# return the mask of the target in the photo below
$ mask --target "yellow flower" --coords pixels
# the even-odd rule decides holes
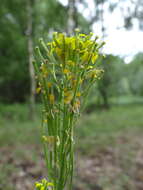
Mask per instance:
[[[88,75],[87,77],[98,78],[101,76],[101,73],[105,72],[101,69],[93,69],[95,70],[91,70]]]
[[[61,58],[63,58],[63,52],[61,48],[57,47],[55,49],[56,54]]]
[[[81,33],[78,35],[81,37],[86,37],[86,35]]]
[[[83,80],[84,79],[79,79],[79,83],[82,84]]]
[[[82,61],[85,62],[87,62],[89,58],[89,52],[86,51],[82,57]]]
[[[93,66],[88,66],[88,69],[93,69]]]
[[[50,144],[54,144],[55,140],[55,137],[53,136],[42,136],[43,141],[48,142]]]
[[[87,40],[83,43],[82,48],[83,49],[88,49],[88,51],[92,49],[91,48],[93,45],[93,41],[91,40]],[[85,37],[88,38],[89,38],[89,36]]]
[[[66,104],[70,104],[71,100],[71,98],[67,97],[64,99],[64,103]]]
[[[47,180],[46,179],[42,179],[42,184],[47,184]]]
[[[36,88],[36,92],[37,94],[40,93],[41,89],[41,87],[37,87],[39,88]]]
[[[75,64],[76,63],[71,60],[68,60],[67,64],[70,66],[74,66]]]
[[[44,123],[47,123],[49,121],[46,119],[45,118]]]
[[[65,104],[69,104],[71,101],[73,97],[73,92],[71,91],[67,91],[63,93],[65,94],[64,95],[65,99],[64,97],[64,102]]]
[[[49,136],[48,135],[47,140],[49,144],[53,144],[55,141],[55,137],[53,136]]]
[[[42,184],[38,182],[35,183],[36,188],[40,188]]]
[[[76,41],[75,37],[66,37],[65,40],[66,45],[71,47],[72,50],[75,50],[76,46]]]
[[[75,85],[76,87],[77,81],[76,79],[72,79],[72,85],[74,89]]]
[[[49,100],[51,104],[53,104],[55,100],[55,98],[53,94],[50,94],[49,96]]]
[[[45,190],[49,187],[54,187],[54,184],[52,182],[48,182],[46,179],[42,179],[41,183],[37,182],[35,184],[36,189],[41,190]]]
[[[48,41],[47,46],[51,46],[52,44],[53,43],[49,42]]]
[[[76,96],[79,97],[81,96],[81,93],[79,92],[77,92]]]
[[[53,188],[54,184],[50,182],[46,185],[48,186],[52,186]]]
[[[71,72],[67,69],[64,69],[63,72],[65,74],[69,74]]]
[[[70,74],[67,75],[68,80],[72,79],[72,75]]]
[[[52,83],[50,82],[47,83],[48,88],[50,88],[52,85]]]
[[[98,54],[96,52],[92,57],[91,59],[93,64],[94,64],[98,57]]]

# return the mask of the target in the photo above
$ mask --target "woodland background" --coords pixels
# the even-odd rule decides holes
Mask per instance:
[[[110,14],[116,15],[116,11],[119,7],[124,21],[123,28],[128,31],[132,31],[135,19],[138,23],[138,30],[143,31],[143,4],[142,0],[122,0],[118,1],[104,0],[94,0],[95,7],[94,14],[88,17],[84,16],[78,8],[82,5],[86,10],[91,2],[90,0],[68,0],[66,5],[60,0],[3,0],[0,6],[0,190],[29,190],[33,188],[34,182],[44,175],[43,153],[40,138],[40,129],[41,105],[40,96],[35,94],[36,85],[32,63],[34,52],[34,47],[38,44],[38,40],[41,36],[46,41],[50,40],[54,31],[65,32],[72,34],[75,28],[79,28],[83,33],[88,33],[92,30],[95,23],[100,24],[101,38],[106,41],[107,32],[104,13],[107,6]],[[141,51],[133,55],[131,60],[126,65],[125,56],[112,54],[106,54],[105,58],[99,60],[103,69],[105,70],[104,76],[98,81],[90,94],[86,109],[77,125],[76,132],[76,150],[78,168],[75,174],[77,176],[75,182],[74,189],[81,190],[87,189],[100,190],[143,190],[143,102],[143,52]],[[119,34],[116,38],[122,38]],[[143,39],[140,39],[140,43],[143,43]],[[123,47],[126,42],[123,41]]]

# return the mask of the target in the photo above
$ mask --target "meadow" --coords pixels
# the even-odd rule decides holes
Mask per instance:
[[[83,113],[75,128],[76,142],[76,170],[75,174],[76,176],[74,183],[74,189],[79,190],[89,189],[102,190],[123,190],[127,189],[134,190],[139,190],[143,189],[143,112],[143,108],[142,104],[136,104],[125,104],[113,105],[108,111],[103,109],[94,111],[89,114]],[[21,104],[5,105],[1,104],[0,107],[0,183],[0,190],[4,189],[7,190],[29,190],[33,188],[33,183],[46,173],[43,158],[42,144],[40,139],[41,113],[41,105],[37,103],[36,110],[36,119],[33,121],[29,120],[28,111],[28,104]]]

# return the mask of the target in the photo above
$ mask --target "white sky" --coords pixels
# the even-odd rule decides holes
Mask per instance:
[[[107,30],[106,31],[107,37],[103,40],[107,41],[103,51],[106,53],[110,53],[124,57],[126,62],[130,62],[134,55],[139,52],[143,52],[143,32],[138,30],[138,21],[134,19],[134,26],[132,30],[128,31],[126,31],[123,27],[124,22],[123,21],[123,16],[120,10],[122,7],[124,15],[128,14],[127,9],[128,6],[133,9],[134,8],[130,0],[127,0],[122,3],[119,4],[119,8],[117,8],[111,13],[109,13],[108,8],[109,4],[105,2],[104,9],[105,13],[104,14],[104,24]],[[87,0],[88,3],[88,7],[86,8],[81,4],[78,5],[78,9],[83,15],[86,19],[90,19],[94,14],[95,6],[93,0]],[[97,23],[94,23],[92,28],[94,33],[99,36],[102,36],[101,29],[101,24],[96,22]],[[66,6],[68,2],[67,0],[59,0],[62,4]],[[116,0],[109,0],[111,1],[115,3],[116,2],[120,2]]]

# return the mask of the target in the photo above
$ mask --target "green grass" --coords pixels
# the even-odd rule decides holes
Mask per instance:
[[[143,132],[143,115],[142,117],[143,111],[143,105],[123,105],[121,106],[115,106],[111,107],[111,109],[107,111],[98,111],[93,113],[89,115],[83,115],[78,123],[77,130],[77,137],[79,148],[87,153],[89,153],[89,149],[90,150],[92,151],[92,147],[99,146],[103,146],[109,144],[113,144],[116,136],[120,135],[122,133],[128,133],[130,130],[133,134],[136,131]]]
[[[28,105],[22,105],[16,104],[14,105],[0,105],[0,146],[11,145],[12,145],[16,146],[18,142],[18,144],[30,144],[39,143],[40,122],[40,106],[36,106],[36,119],[33,121],[30,120],[29,108]]]
[[[123,106],[114,106],[108,111],[104,110],[93,112],[90,114],[83,114],[80,119],[76,126],[75,131],[79,146],[86,147],[85,142],[83,145],[82,140],[86,141],[87,144],[91,145],[92,138],[96,140],[95,142],[102,141],[102,138],[111,136],[115,135],[120,132],[128,130],[134,131],[135,130],[143,130],[143,115],[142,117],[143,109],[143,105],[125,105]],[[19,144],[39,144],[40,142],[40,127],[41,117],[40,119],[41,113],[40,111],[42,106],[38,105],[36,107],[36,118],[33,122],[29,118],[29,110],[28,105],[21,105],[17,104],[11,105],[2,105],[1,103],[0,108],[0,146],[12,145],[17,146],[17,142]]]
[[[126,155],[126,160],[121,163],[121,164],[126,171],[130,168],[129,163],[132,163],[131,158],[132,152],[130,152],[132,139],[135,135],[138,136],[143,133],[143,105],[136,104],[132,105],[113,106],[109,111],[102,110],[93,112],[90,114],[83,114],[80,119],[76,125],[75,131],[76,139],[76,148],[80,154],[88,157],[95,156],[98,151],[106,149],[107,146],[117,146],[127,153],[128,150],[128,155]],[[1,103],[0,108],[0,170],[4,170],[0,175],[0,189],[3,189],[4,186],[6,190],[17,190],[13,184],[12,180],[8,183],[3,179],[10,178],[11,173],[16,173],[20,172],[20,168],[15,167],[14,163],[18,160],[29,160],[35,163],[38,163],[39,156],[39,152],[42,152],[42,146],[40,138],[40,130],[41,114],[40,110],[42,105],[36,105],[36,117],[35,121],[30,121],[29,118],[28,105],[25,104],[23,105],[16,104],[12,105],[2,105]],[[131,141],[125,146],[117,143],[117,138],[120,136],[126,136],[127,133],[132,135],[128,135]],[[9,157],[15,160],[13,161],[5,161]],[[122,183],[123,176],[119,177],[119,182]],[[106,180],[103,180],[102,184],[104,184]],[[133,150],[133,155],[135,154]]]
[[[134,104],[142,104],[143,103],[143,99],[142,96],[138,96],[128,95],[129,96],[124,96],[114,97],[110,98],[110,102],[113,104],[117,104],[120,105],[123,104],[121,105]]]

